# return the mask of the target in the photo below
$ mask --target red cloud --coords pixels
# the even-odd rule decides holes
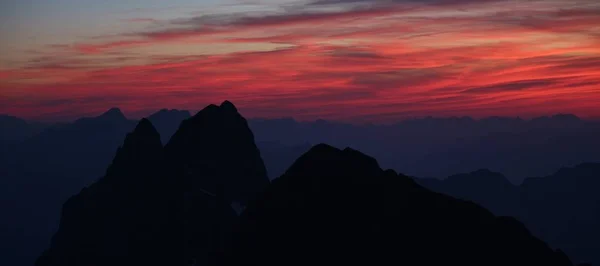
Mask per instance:
[[[106,67],[90,58],[77,61],[45,59],[24,69],[0,72],[0,84],[3,88],[2,112],[25,116],[49,112],[76,114],[78,110],[100,110],[117,105],[129,113],[141,113],[163,108],[197,109],[208,103],[231,99],[249,116],[293,116],[300,119],[320,117],[332,119],[347,119],[366,117],[372,120],[393,120],[408,116],[435,115],[524,115],[569,112],[585,117],[600,116],[600,43],[597,29],[600,24],[591,14],[596,10],[575,9],[550,11],[546,8],[541,11],[525,9],[518,12],[495,11],[482,5],[477,16],[442,16],[432,10],[451,12],[442,5],[416,9],[407,9],[401,5],[323,13],[302,13],[250,18],[232,18],[220,24],[203,17],[179,22],[184,28],[171,28],[161,31],[134,34],[138,39],[96,44],[81,44],[73,46],[78,52],[99,56],[118,48],[151,45],[160,42],[184,42],[187,37],[206,37],[206,43],[289,43],[289,48],[263,52],[251,51],[202,56],[174,56],[165,51],[165,57],[142,58],[153,63]],[[48,79],[53,81],[33,84],[22,81]],[[99,68],[82,68],[77,66],[93,66],[96,62]],[[58,104],[68,99],[69,104]]]

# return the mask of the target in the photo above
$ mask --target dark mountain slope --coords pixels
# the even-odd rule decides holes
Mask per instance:
[[[169,186],[169,180],[162,178],[164,155],[159,135],[148,120],[143,119],[132,133],[128,134],[123,145],[118,151],[105,176],[92,185],[71,198],[64,204],[59,229],[53,239],[51,247],[38,260],[36,265],[131,265],[135,262],[142,262],[146,257],[147,252],[154,254],[153,258],[143,262],[161,261],[161,255],[166,255],[164,249],[159,253],[150,252],[157,246],[157,239],[167,240],[166,234],[169,214],[168,195],[173,195],[173,186]]]
[[[534,235],[542,239],[553,247],[563,249],[575,262],[592,262],[600,265],[600,231],[598,226],[600,222],[600,195],[598,191],[600,187],[600,164],[586,163],[570,168],[564,168],[552,175],[544,177],[526,179],[521,186],[510,185],[502,175],[488,171],[478,171],[467,174],[455,175],[444,180],[426,179],[415,178],[418,183],[432,190],[455,197],[476,202],[487,208],[497,215],[508,215],[513,216],[524,222]]]
[[[190,186],[196,191],[204,191],[215,194],[220,190],[224,193],[226,201],[244,204],[255,195],[263,190],[269,183],[265,167],[257,147],[254,141],[254,136],[245,119],[238,112],[232,103],[225,101],[220,106],[210,105],[202,110],[192,117],[183,121],[179,129],[172,137],[169,143],[164,147],[172,169],[178,170],[178,175],[186,176],[191,182]]]
[[[11,217],[3,220],[0,229],[0,248],[6,251],[7,256],[0,256],[0,264],[11,265],[31,265],[42,250],[48,246],[51,235],[57,228],[61,206],[67,198],[102,176],[115,153],[116,149],[121,145],[126,134],[135,127],[136,122],[127,120],[118,109],[112,109],[99,116],[80,119],[72,123],[52,126],[14,146],[6,160],[0,167],[0,207],[3,217]]]
[[[459,174],[451,176],[444,180],[419,178],[415,179],[419,184],[434,191],[462,199],[473,201],[483,206],[491,211],[496,215],[507,216],[518,216],[520,213],[520,200],[519,202],[520,191],[519,187],[511,184],[502,174],[483,169],[466,174]]]
[[[526,179],[521,186],[522,192],[522,204],[526,209],[521,218],[531,229],[533,233],[555,247],[560,247],[576,261],[585,262],[590,262],[594,265],[600,265],[600,192],[600,163],[586,163],[570,168],[564,168],[547,177]]]
[[[128,134],[123,145],[118,151],[105,176],[67,201],[63,207],[60,227],[49,248],[37,261],[37,266],[64,265],[182,265],[189,261],[213,265],[225,239],[229,238],[230,231],[237,216],[231,206],[232,201],[245,202],[265,187],[269,182],[251,133],[233,105],[227,101],[219,107],[211,105],[183,123],[166,148],[162,147],[159,134],[147,119],[143,119],[132,133]],[[204,160],[210,160],[208,164],[203,164]]]
[[[475,204],[432,192],[416,184],[412,179],[389,170],[384,172],[374,159],[352,149],[341,150],[322,144],[316,146],[297,160],[283,176],[275,180],[267,190],[248,206],[241,218],[241,224],[228,250],[225,265],[302,265],[315,264],[424,265],[572,265],[562,252],[555,252],[541,241],[531,235],[524,226],[512,218],[496,217],[483,208]]]

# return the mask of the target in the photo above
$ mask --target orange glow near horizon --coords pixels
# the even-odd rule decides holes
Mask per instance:
[[[451,4],[407,5],[412,1],[399,1],[386,5],[364,0],[373,3],[367,7],[336,4],[306,4],[312,11],[256,16],[225,16],[226,20],[213,21],[203,16],[162,22],[161,27],[93,41],[46,46],[33,55],[21,56],[20,62],[0,67],[0,112],[35,119],[67,118],[97,114],[111,107],[120,107],[126,114],[139,117],[162,108],[198,110],[207,104],[230,100],[248,117],[294,117],[301,120],[322,118],[336,120],[384,122],[419,116],[467,116],[480,117],[496,115],[527,117],[560,113],[572,113],[585,118],[600,117],[600,6],[592,1],[455,1]],[[121,23],[161,23],[157,18],[132,18]],[[343,6],[333,11],[324,8]]]

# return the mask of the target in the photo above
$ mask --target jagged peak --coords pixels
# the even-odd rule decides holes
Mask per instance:
[[[332,146],[324,143],[320,143],[313,146],[306,154],[318,153],[327,152],[340,152],[340,150],[339,149]]]
[[[146,162],[149,160],[154,160],[158,158],[162,152],[162,145],[159,133],[148,119],[143,118],[138,123],[134,130],[126,135],[123,145],[118,148],[116,155],[112,163],[107,170],[107,176],[124,167],[129,167],[132,162]]]
[[[168,114],[179,114],[177,113],[186,114],[190,115],[189,114],[191,113],[187,110],[171,109],[164,108],[154,113],[149,117],[151,117],[159,115]]]
[[[151,150],[158,149],[162,148],[162,144],[160,139],[160,135],[153,125],[147,118],[142,118],[138,123],[135,128],[132,132],[127,134],[121,150],[130,150],[134,152],[145,150]]]
[[[218,106],[214,104],[209,104],[209,105],[205,107],[199,111],[197,112],[195,116],[198,116],[202,114],[210,111],[214,111],[219,109],[219,106]]]
[[[155,135],[159,135],[158,131],[155,128],[151,122],[146,118],[142,118],[138,123],[133,132],[133,134],[140,134],[149,135],[147,134]]]
[[[104,118],[113,119],[126,120],[126,118],[120,108],[114,107],[113,107],[98,117],[100,118]]]
[[[221,103],[220,108],[222,108],[224,110],[233,112],[237,113],[238,111],[234,104],[227,100],[225,100],[225,101]]]
[[[342,150],[329,145],[321,143],[314,146],[297,160],[288,170],[292,172],[304,172],[308,170],[322,171],[326,174],[343,171],[348,172],[361,172],[382,171],[375,159],[356,150],[349,148]]]
[[[220,106],[213,104],[211,104],[207,106],[195,114],[193,117],[211,116],[214,115],[225,115],[231,117],[235,116],[237,117],[241,117],[241,116],[238,112],[237,108],[230,102],[228,101],[224,101]]]

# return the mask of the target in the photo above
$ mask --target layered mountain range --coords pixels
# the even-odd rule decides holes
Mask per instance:
[[[48,249],[38,260],[38,265],[117,265],[116,258],[129,265],[159,265],[188,262],[199,264],[227,263],[237,265],[254,263],[230,260],[243,252],[259,247],[274,248],[260,239],[243,236],[260,231],[246,218],[258,202],[278,187],[266,177],[289,179],[289,172],[298,168],[296,158],[314,158],[309,165],[317,165],[325,154],[359,153],[354,150],[338,150],[330,146],[319,145],[312,149],[309,143],[328,142],[337,147],[357,147],[383,161],[384,167],[405,168],[407,161],[420,162],[424,173],[436,171],[440,173],[484,165],[488,162],[520,161],[517,167],[531,163],[531,169],[551,168],[577,163],[598,155],[593,136],[597,125],[566,115],[530,120],[495,118],[477,121],[464,118],[442,120],[429,118],[385,126],[353,126],[323,121],[307,123],[290,120],[245,120],[231,103],[225,102],[219,106],[210,105],[192,117],[188,111],[162,110],[140,121],[128,120],[119,109],[114,108],[97,117],[80,119],[72,123],[50,126],[25,122],[15,118],[6,120],[14,124],[1,154],[0,171],[2,177],[2,208],[10,219],[3,220],[1,248],[7,250],[4,265],[29,265],[43,250]],[[562,255],[551,250],[561,249],[575,262],[598,262],[598,244],[594,227],[600,221],[597,194],[599,170],[590,163],[562,170],[551,176],[527,179],[520,187],[515,185],[502,175],[486,170],[453,176],[444,181],[433,179],[415,179],[421,186],[461,199],[472,201],[490,210],[495,215],[514,216],[532,231],[521,237],[546,240],[554,260],[561,260]],[[335,190],[320,192],[321,187],[304,186],[302,198],[320,197],[319,193],[333,194],[340,210],[371,215],[365,208],[345,209],[345,205],[358,204],[354,197]],[[293,199],[281,196],[286,205],[260,207],[266,218],[297,206]],[[380,178],[375,165],[371,174],[345,175],[348,166],[335,169],[350,180],[371,180]],[[338,217],[338,209],[323,201],[335,214],[326,219],[319,219],[314,206],[304,211],[315,220],[345,221],[347,217]],[[368,204],[377,205],[383,201],[405,206],[393,195],[375,193],[379,198]],[[339,174],[321,174],[311,167],[304,170],[315,170],[302,180],[319,176],[326,181]],[[339,160],[358,166],[374,159],[361,154],[356,161]],[[447,251],[463,259],[454,262],[466,264],[472,263],[459,250]],[[269,264],[269,259],[258,248],[255,262]],[[376,224],[380,231],[398,235],[401,231]],[[260,225],[265,235],[284,233]],[[398,218],[384,212],[378,218],[391,221]],[[381,186],[395,187],[394,183],[379,180]],[[303,227],[292,221],[285,221],[290,228]],[[343,241],[360,247],[364,244],[357,237],[356,242]],[[472,248],[469,244],[458,242],[457,247]],[[430,265],[436,261],[423,260],[420,265]],[[440,214],[439,223],[444,224],[447,217]],[[496,226],[480,230],[506,230]],[[296,195],[295,188],[282,194]],[[392,156],[401,164],[390,164]],[[548,153],[541,159],[534,155]],[[414,256],[409,262],[419,264]],[[299,235],[298,242],[307,241]],[[53,233],[52,246],[48,241]],[[340,182],[340,187],[351,186]],[[526,143],[526,149],[517,146]]]
[[[527,228],[514,218],[496,216],[477,204],[430,191],[408,177],[390,170],[383,171],[375,159],[350,148],[342,150],[323,144],[317,145],[298,158],[281,177],[270,183],[253,134],[246,121],[231,103],[225,102],[219,106],[211,105],[184,121],[166,145],[162,146],[160,135],[149,120],[143,118],[126,138],[114,157],[104,176],[69,199],[63,206],[59,228],[49,248],[38,258],[36,265],[296,265],[328,263],[343,264],[350,263],[432,265],[449,264],[472,265],[572,265],[568,256],[559,250],[555,250],[531,234]],[[244,206],[240,216],[236,214],[235,206]]]
[[[219,106],[210,105],[192,117],[183,121],[169,142],[163,148],[160,136],[149,120],[143,118],[118,150],[104,177],[71,198],[64,204],[59,228],[50,247],[37,261],[35,265],[183,265],[188,259],[214,263],[220,243],[226,238],[236,215],[231,203],[244,205],[269,184],[265,168],[246,121],[228,101]]]
[[[431,190],[474,202],[488,209],[497,215],[507,215],[515,217],[521,221],[531,230],[533,234],[543,239],[553,247],[560,247],[572,258],[577,261],[600,263],[600,216],[600,195],[597,191],[600,187],[600,163],[585,163],[574,167],[564,168],[550,176],[526,179],[521,185],[512,185],[502,174],[484,170],[451,176],[444,180],[416,178],[417,183]]]

